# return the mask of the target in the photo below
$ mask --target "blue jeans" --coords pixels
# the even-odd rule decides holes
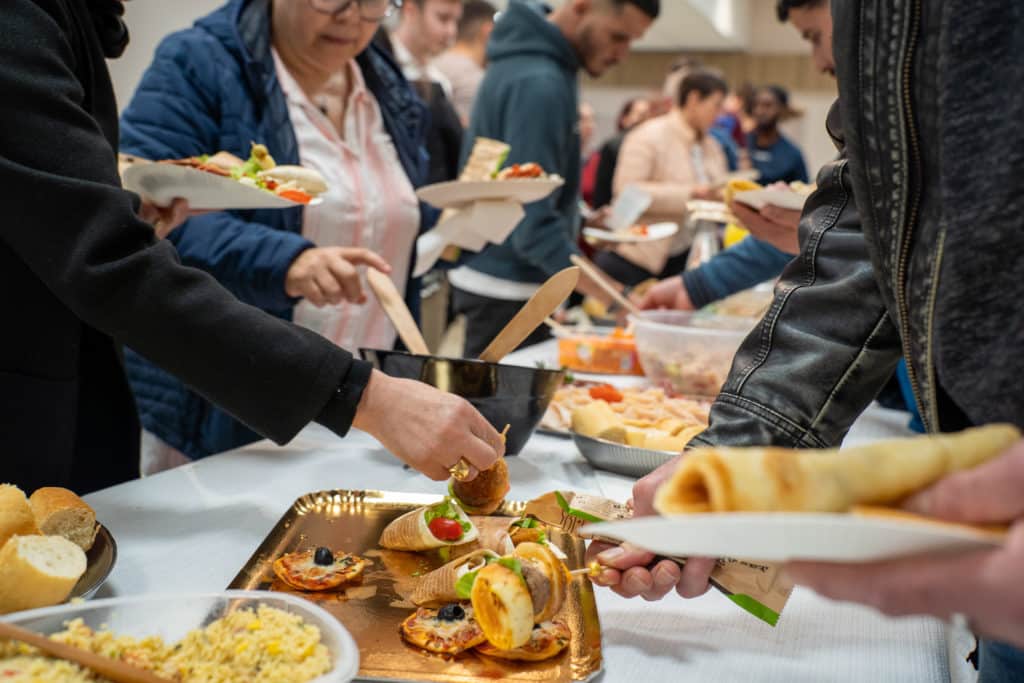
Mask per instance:
[[[980,642],[979,663],[980,673],[978,683],[1024,683],[1024,652],[1005,644],[986,640]]]

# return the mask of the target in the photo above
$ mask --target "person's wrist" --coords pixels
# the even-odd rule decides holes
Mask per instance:
[[[320,424],[326,427],[340,436],[345,436],[353,426],[364,431],[369,431],[369,423],[376,411],[372,408],[364,410],[364,406],[372,406],[377,403],[369,391],[375,372],[370,364],[361,360],[353,360],[348,371],[322,409],[316,420]],[[362,417],[358,416],[362,412]]]
[[[384,390],[383,386],[389,378],[378,370],[372,370],[354,414],[352,422],[352,426],[362,431],[372,432],[377,415],[377,406],[379,394]]]

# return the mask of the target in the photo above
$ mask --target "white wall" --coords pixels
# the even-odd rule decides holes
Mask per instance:
[[[748,50],[753,53],[760,54],[805,54],[809,52],[809,46],[789,23],[783,24],[779,22],[776,12],[776,3],[771,0],[753,0],[749,3],[751,29]]]
[[[113,80],[116,96],[121,107],[127,105],[144,71],[149,64],[159,41],[169,33],[189,26],[197,19],[223,4],[225,0],[134,0],[126,3],[126,20],[130,31],[131,41],[124,55],[120,59],[108,61]]]

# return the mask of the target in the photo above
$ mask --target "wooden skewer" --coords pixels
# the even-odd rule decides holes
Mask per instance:
[[[584,257],[577,255],[572,255],[570,258],[574,265],[576,265],[594,282],[613,298],[615,301],[635,315],[640,315],[641,311],[634,303],[630,301],[614,286],[609,281],[607,276],[594,264]]]
[[[76,663],[108,679],[114,683],[173,683],[167,679],[118,661],[69,645],[60,643],[40,634],[6,623],[0,623],[0,637],[16,640],[30,645],[51,656]]]
[[[572,577],[579,576],[587,576],[593,578],[601,575],[605,569],[598,561],[592,561],[587,567],[571,571],[569,573]]]
[[[510,424],[506,424],[504,428],[500,434],[504,443],[507,439],[507,435],[510,429]]]

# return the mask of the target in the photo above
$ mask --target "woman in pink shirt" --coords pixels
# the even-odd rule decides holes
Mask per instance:
[[[720,111],[727,88],[726,83],[714,73],[700,70],[687,74],[680,83],[676,105],[667,113],[649,120],[633,129],[625,138],[618,159],[613,185],[616,196],[631,186],[651,195],[652,204],[638,222],[646,224],[673,222],[679,224],[681,229],[675,236],[654,242],[621,246],[598,255],[597,262],[611,277],[628,285],[635,285],[651,278],[664,278],[682,271],[694,236],[687,226],[687,204],[691,199],[720,200],[728,171],[724,152],[718,142],[709,133]]]
[[[370,265],[387,272],[415,310],[418,306],[418,283],[409,281],[415,243],[423,218],[413,188],[422,182],[427,165],[423,144],[424,108],[391,60],[369,44],[381,21],[395,9],[393,0],[232,0],[191,28],[165,38],[122,120],[122,151],[150,158],[173,158],[225,150],[247,157],[250,141],[265,142],[278,163],[298,163],[319,170],[330,188],[319,205],[296,210],[222,213],[192,219],[170,235],[185,262],[210,271],[246,302],[310,328],[352,352],[361,347],[391,348],[396,334],[376,300],[367,301],[355,266]],[[128,353],[127,364],[146,434],[144,472],[256,441],[256,434],[135,354]]]

